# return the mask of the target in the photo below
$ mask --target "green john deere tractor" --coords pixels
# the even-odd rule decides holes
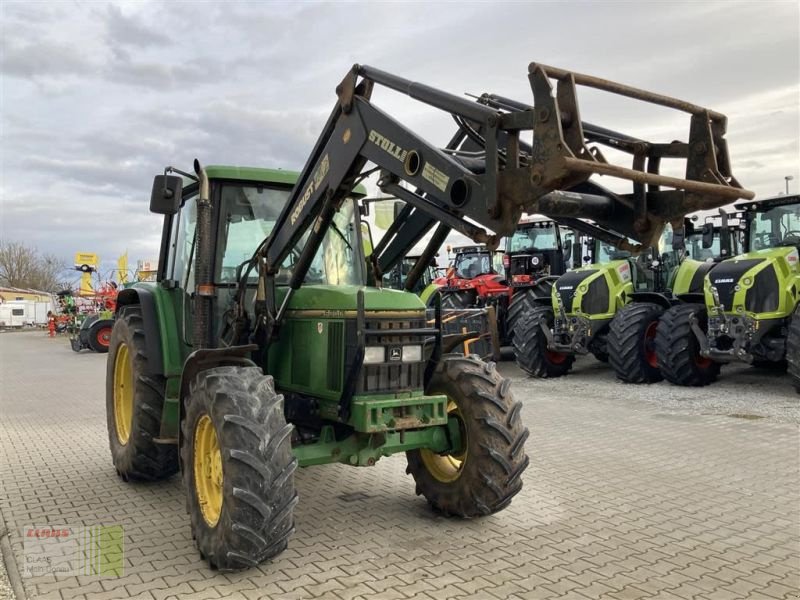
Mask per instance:
[[[792,195],[735,205],[737,209],[743,211],[746,226],[745,253],[723,261],[705,277],[703,296],[691,298],[667,311],[658,328],[656,343],[659,364],[666,379],[675,384],[687,386],[701,386],[710,384],[718,377],[722,363],[741,361],[764,367],[783,368],[787,365],[792,382],[800,392],[800,313],[797,308],[800,295],[800,267],[797,260],[800,247],[800,196]]]
[[[478,103],[363,65],[353,65],[337,88],[335,107],[300,174],[262,169],[195,165],[192,173],[169,167],[153,181],[150,210],[164,216],[157,282],[139,282],[119,292],[107,366],[106,401],[110,449],[116,470],[123,479],[161,479],[181,471],[194,538],[201,553],[213,567],[232,569],[253,566],[282,552],[294,527],[296,467],[336,463],[371,467],[382,457],[403,452],[418,493],[445,516],[476,517],[502,511],[521,489],[528,432],[521,421],[521,406],[491,362],[449,353],[464,337],[444,335],[440,301],[435,302],[433,324],[426,323],[426,305],[414,293],[373,287],[427,232],[433,234],[403,286],[410,291],[452,229],[492,248],[515,229],[522,212],[572,217],[586,208],[592,219],[647,245],[658,239],[664,224],[695,210],[718,207],[734,198],[753,197],[729,174],[724,115],[686,102],[532,62],[528,72],[536,110]],[[576,85],[591,86],[691,114],[687,142],[652,143],[583,122],[577,116]],[[460,131],[445,148],[434,146],[375,106],[370,97],[376,86],[403,93],[456,119]],[[404,209],[368,258],[364,253],[358,183],[375,172],[381,192],[405,201]],[[594,173],[629,181],[636,194],[621,196],[589,180]],[[607,145],[636,156],[630,168],[611,163],[587,144]],[[686,179],[659,175],[658,162],[663,157],[687,158]],[[486,141],[482,152],[463,148],[466,139]],[[520,132],[532,132],[535,147],[520,141]],[[642,181],[659,190],[638,189]]]
[[[658,246],[647,249],[636,257],[626,250],[619,250],[600,241],[594,243],[594,263],[568,272],[557,280],[553,288],[551,300],[543,302],[521,321],[515,335],[515,354],[518,365],[530,375],[538,377],[559,377],[569,372],[576,356],[591,353],[601,362],[609,362],[620,380],[631,383],[649,383],[661,380],[654,347],[655,330],[662,314],[672,305],[675,294],[701,292],[703,276],[714,264],[683,258],[682,240],[672,247],[672,230],[667,228]]]
[[[335,215],[300,287],[288,298],[290,280],[301,256],[302,244],[283,261],[275,276],[276,302],[285,303],[286,314],[279,337],[265,350],[239,339],[238,292],[257,302],[257,277],[243,268],[261,241],[272,233],[290,195],[297,174],[280,171],[213,166],[200,171],[212,200],[206,239],[201,229],[199,185],[191,182],[170,192],[182,202],[165,216],[158,283],[137,283],[120,293],[108,364],[107,399],[109,437],[115,468],[124,479],[158,479],[174,474],[181,464],[192,524],[200,551],[218,568],[251,566],[283,549],[293,526],[292,513],[296,498],[292,479],[295,468],[334,462],[369,467],[382,457],[404,451],[418,491],[443,513],[472,518],[502,509],[521,488],[521,473],[528,464],[523,445],[528,434],[520,419],[519,406],[492,365],[471,357],[443,355],[431,361],[437,329],[426,324],[424,303],[413,293],[364,286],[365,268],[356,201],[349,197]],[[191,300],[205,293],[212,301],[207,321],[201,322]],[[199,277],[192,258],[203,252],[212,252],[208,274]],[[194,351],[191,334],[200,324],[212,347]],[[215,361],[215,348],[227,349],[240,341],[244,350]],[[153,197],[163,192],[164,177],[157,177]]]

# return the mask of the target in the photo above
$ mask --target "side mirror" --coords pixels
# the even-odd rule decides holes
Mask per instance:
[[[181,176],[169,175],[157,175],[154,179],[151,195],[150,207],[150,211],[157,214],[170,215],[176,214],[180,208],[182,196],[182,188],[183,182]]]
[[[711,248],[713,246],[714,236],[714,231],[713,224],[709,222],[704,224],[702,230],[702,247],[705,249]]]

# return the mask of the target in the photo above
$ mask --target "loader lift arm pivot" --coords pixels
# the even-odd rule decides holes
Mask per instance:
[[[257,298],[259,325],[268,325],[267,342],[275,332],[293,291],[300,287],[336,211],[357,184],[368,161],[381,169],[380,188],[403,200],[429,224],[437,221],[491,247],[515,229],[522,212],[542,213],[552,217],[586,217],[648,245],[659,235],[664,223],[681,219],[687,212],[721,206],[738,198],[752,198],[730,174],[725,143],[725,117],[698,106],[591,77],[532,63],[528,69],[535,107],[509,111],[497,106],[476,102],[366,66],[354,65],[337,88],[338,100],[271,234],[256,251],[260,277]],[[657,154],[668,155],[663,146],[650,146],[648,152],[635,154],[633,169],[608,164],[599,152],[586,146],[586,138],[615,137],[612,132],[595,127],[588,137],[580,121],[575,90],[578,83],[693,114],[687,149],[699,159],[688,160],[685,180],[657,174]],[[375,84],[395,90],[466,121],[479,124],[487,143],[479,169],[450,152],[434,147],[370,102]],[[283,260],[308,231],[308,238],[295,264],[287,292],[280,307],[275,306],[274,278]],[[617,195],[587,180],[595,173],[633,181],[635,193],[628,197]],[[533,130],[533,146],[528,157],[521,161],[519,132]],[[641,156],[655,157],[645,169]],[[554,96],[551,79],[560,82]],[[644,183],[653,191],[642,192]]]

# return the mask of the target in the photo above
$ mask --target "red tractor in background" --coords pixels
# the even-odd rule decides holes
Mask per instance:
[[[553,282],[568,269],[582,264],[582,247],[580,233],[546,218],[523,218],[514,234],[506,240],[506,250],[491,252],[484,246],[465,246],[452,249],[455,254],[446,276],[433,281],[441,286],[442,307],[456,309],[495,306],[499,336],[502,345],[510,345],[515,322],[534,306],[534,299],[538,297],[550,298]]]
[[[503,270],[502,251],[491,252],[484,246],[473,246],[448,248],[448,254],[454,251],[454,258],[444,277],[437,278],[434,282],[441,285],[442,303],[443,308],[460,309],[486,305],[490,299],[509,295],[510,289],[506,282]]]

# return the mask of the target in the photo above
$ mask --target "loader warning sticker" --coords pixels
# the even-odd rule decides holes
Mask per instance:
[[[798,249],[794,249],[787,255],[786,260],[792,265],[797,265],[798,261]]]
[[[631,280],[631,275],[629,263],[625,262],[617,268],[619,274],[622,280],[622,281],[626,282]]]
[[[429,163],[426,163],[423,168],[422,173],[422,177],[431,183],[441,191],[445,191],[449,182],[449,176]]]

